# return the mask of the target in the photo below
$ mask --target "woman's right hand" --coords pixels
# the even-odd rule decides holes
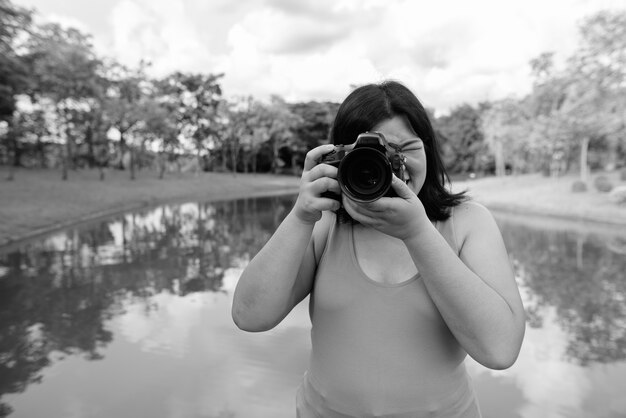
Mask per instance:
[[[335,147],[331,144],[326,144],[315,148],[308,152],[305,159],[303,173],[301,178],[299,194],[294,207],[294,212],[298,219],[307,224],[313,224],[321,218],[323,210],[336,210],[341,206],[339,201],[331,198],[322,196],[323,192],[330,192],[340,195],[340,187],[337,180],[337,168],[328,164],[318,164],[318,161],[326,154],[332,151]]]

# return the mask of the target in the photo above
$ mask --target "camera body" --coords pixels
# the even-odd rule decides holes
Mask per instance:
[[[337,178],[343,193],[356,202],[373,202],[384,196],[396,196],[391,184],[394,173],[401,179],[405,179],[405,157],[396,144],[390,144],[381,132],[364,132],[358,136],[353,144],[335,146],[334,150],[322,157],[320,162],[338,167],[338,174]],[[339,196],[333,193],[327,192],[322,195],[339,200]]]

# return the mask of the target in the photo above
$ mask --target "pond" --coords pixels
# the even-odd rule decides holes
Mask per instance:
[[[294,203],[290,196],[220,202],[167,205],[65,230],[2,250],[0,259],[0,416],[21,417],[294,417],[295,391],[308,363],[310,325],[306,301],[297,306],[284,322],[270,332],[253,334],[238,331],[230,317],[231,296],[242,269],[267,240]],[[532,417],[622,417],[626,415],[626,262],[626,230],[496,213],[521,288],[529,319],[526,336],[519,359],[513,367],[504,371],[491,371],[468,359],[485,418]]]

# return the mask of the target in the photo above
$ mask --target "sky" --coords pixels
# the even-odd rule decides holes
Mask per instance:
[[[93,36],[93,44],[100,57],[111,57],[128,66],[137,66],[141,59],[151,62],[150,75],[162,76],[174,71],[215,73],[224,73],[221,83],[225,97],[248,95],[264,100],[276,93],[289,101],[342,101],[355,85],[394,79],[406,84],[427,106],[442,114],[463,103],[475,104],[507,97],[521,97],[530,91],[531,82],[529,61],[544,52],[554,52],[557,63],[563,63],[578,44],[578,26],[583,18],[601,10],[626,10],[626,0],[471,0],[133,0],[13,0],[15,4],[37,10],[37,22],[54,22],[75,27]]]

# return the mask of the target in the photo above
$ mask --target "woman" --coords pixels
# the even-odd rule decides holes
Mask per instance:
[[[394,197],[387,196],[370,203],[358,203],[341,194],[336,167],[318,161],[335,147],[329,144],[315,148],[307,154],[298,197],[293,208],[266,245],[243,272],[235,292],[232,312],[235,323],[245,331],[265,331],[277,325],[300,301],[310,294],[312,354],[309,368],[297,396],[298,417],[480,417],[478,405],[463,361],[467,354],[489,369],[508,369],[517,358],[524,335],[525,317],[522,302],[498,227],[486,208],[445,188],[446,175],[427,113],[413,93],[395,81],[357,88],[342,102],[330,133],[333,144],[353,144],[359,134],[368,131],[380,132],[405,155],[406,176],[393,178]],[[335,213],[342,206],[353,222],[339,222]],[[340,201],[333,199],[332,194],[341,195]]]

